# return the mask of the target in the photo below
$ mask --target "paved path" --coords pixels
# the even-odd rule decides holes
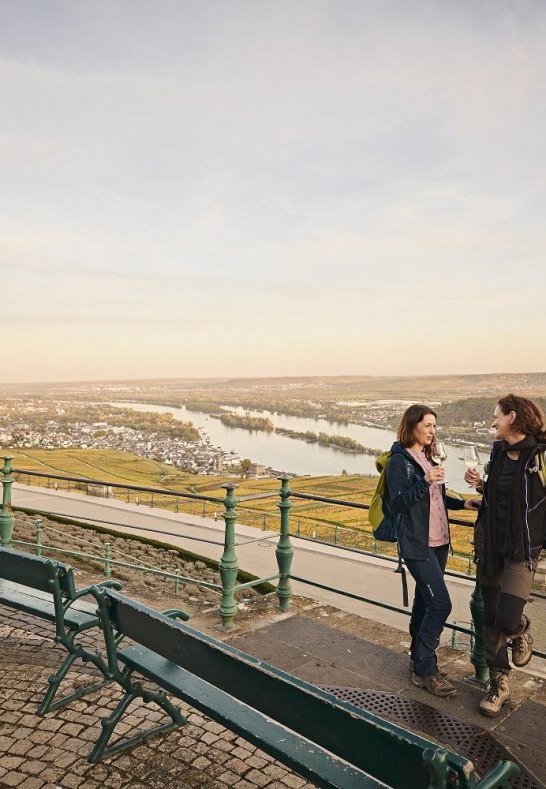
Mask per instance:
[[[223,550],[224,528],[223,520],[182,513],[177,514],[143,505],[138,506],[113,499],[101,499],[83,495],[33,487],[15,483],[13,487],[12,505],[70,516],[108,527],[120,532],[155,538],[216,560],[220,560]],[[397,606],[403,605],[400,576],[394,574],[394,564],[379,558],[292,537],[295,552],[292,568],[293,575]],[[240,568],[260,577],[267,577],[277,572],[275,553],[278,533],[259,530],[248,526],[236,525],[237,554]],[[383,622],[403,630],[407,629],[408,619],[405,615],[383,609],[305,584],[293,582],[294,592],[335,606],[339,609]],[[469,603],[474,584],[473,580],[447,578],[454,609],[449,621],[468,625],[471,619]],[[546,601],[535,601],[530,608],[536,647],[546,650]],[[413,593],[413,581],[407,572],[410,600]],[[443,637],[444,644],[450,640],[452,631],[446,630]]]

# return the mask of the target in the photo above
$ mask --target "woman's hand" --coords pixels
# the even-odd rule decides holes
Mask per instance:
[[[445,474],[444,468],[441,466],[434,466],[426,472],[424,476],[425,481],[430,485],[436,483],[443,482]]]
[[[475,511],[480,509],[481,504],[481,500],[477,499],[469,499],[464,501],[464,509],[471,510]]]
[[[464,477],[465,481],[472,487],[477,487],[482,482],[479,472],[475,468],[471,468],[466,471]]]

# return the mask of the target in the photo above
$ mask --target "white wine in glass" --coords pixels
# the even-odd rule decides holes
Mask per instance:
[[[434,443],[432,449],[432,460],[436,463],[440,465],[447,459],[447,452],[445,446],[443,442],[439,441]],[[437,484],[444,484],[447,482],[445,480]]]
[[[464,462],[468,469],[476,468],[480,462],[479,456],[477,450],[475,446],[469,446],[464,448]],[[469,487],[473,487],[471,484]]]

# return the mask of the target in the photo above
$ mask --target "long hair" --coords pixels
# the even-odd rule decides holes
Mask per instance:
[[[498,404],[505,416],[515,411],[516,416],[512,426],[514,432],[518,432],[528,436],[532,436],[535,440],[540,441],[546,440],[546,425],[544,415],[539,407],[531,400],[511,393],[499,399]]]
[[[436,412],[429,407],[421,404],[413,404],[404,412],[397,430],[397,436],[398,440],[403,447],[410,447],[414,442],[414,435],[417,424],[421,422],[425,416],[431,414],[436,418]],[[432,455],[432,446],[425,446],[424,451],[426,457],[430,460]]]

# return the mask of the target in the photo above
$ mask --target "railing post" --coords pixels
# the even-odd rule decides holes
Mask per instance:
[[[224,551],[219,563],[219,569],[222,585],[222,600],[219,608],[222,621],[222,629],[229,630],[235,628],[234,619],[237,608],[235,599],[234,590],[239,568],[235,551],[235,527],[237,499],[233,492],[235,487],[231,482],[221,486],[228,492],[224,500],[225,509],[223,516],[225,523],[225,530]]]
[[[278,544],[275,550],[280,576],[276,592],[279,600],[279,609],[286,612],[290,607],[290,600],[292,595],[292,591],[289,577],[294,550],[290,540],[289,531],[289,511],[292,505],[289,499],[291,492],[288,486],[289,477],[284,475],[279,478],[281,482],[279,507],[280,511],[280,536]]]
[[[206,506],[207,502],[205,501],[203,501],[202,516],[202,517],[206,517],[207,511]]]
[[[41,556],[42,550],[42,538],[43,520],[37,517],[35,521],[36,533],[36,552],[35,550],[37,556]]]
[[[474,642],[470,658],[471,663],[474,665],[475,673],[472,679],[483,686],[487,681],[489,677],[489,671],[485,659],[485,653],[483,632],[484,616],[484,606],[479,579],[477,573],[474,591],[471,596],[470,607],[472,617],[474,634]]]
[[[151,508],[154,508],[154,495],[152,492],[149,506]]]
[[[338,532],[338,528],[337,524],[334,528],[334,545],[337,545]]]
[[[179,496],[175,497],[175,510],[174,508],[175,513],[179,513]]]
[[[264,512],[262,520],[262,529],[264,532],[267,528],[267,524],[266,515]]]
[[[177,568],[175,571],[174,590],[176,595],[180,594],[179,593],[180,577],[180,569]]]
[[[2,482],[3,488],[2,503],[2,507],[0,515],[0,543],[2,547],[10,547],[11,543],[15,520],[11,506],[11,488],[13,481],[12,474],[13,468],[11,463],[13,456],[4,456],[4,464],[2,470]]]
[[[109,542],[104,543],[104,577],[111,577],[110,557],[111,551],[111,546]]]

